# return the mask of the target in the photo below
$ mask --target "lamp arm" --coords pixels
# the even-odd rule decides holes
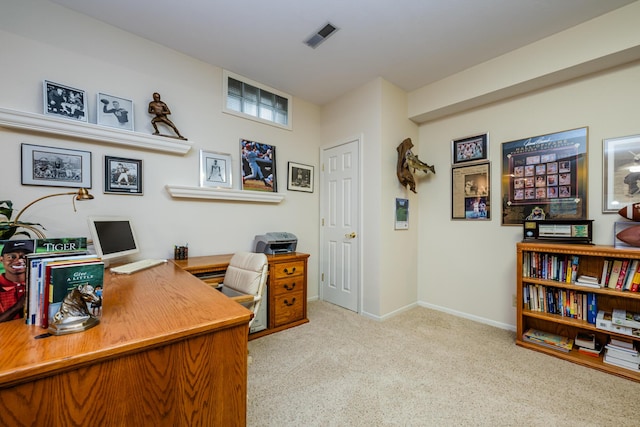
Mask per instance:
[[[75,195],[78,193],[76,192],[68,192],[66,193],[61,193],[53,194],[41,197],[33,201],[27,205],[20,211],[12,222],[17,223],[19,219],[26,209],[33,205],[34,204],[44,199],[57,196],[68,195]],[[75,197],[74,199],[74,204],[73,202],[74,210],[75,211],[76,211],[75,204]]]

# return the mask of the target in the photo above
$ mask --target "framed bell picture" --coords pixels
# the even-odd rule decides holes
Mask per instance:
[[[603,139],[603,213],[615,213],[625,206],[640,202],[640,134],[622,137]]]
[[[105,162],[104,167],[105,177],[104,194],[110,194],[139,195],[143,195],[143,185],[142,160],[105,156]]]
[[[550,134],[536,136],[508,142],[502,144],[502,225],[521,225],[525,220],[536,219],[587,219],[587,146],[588,128],[584,127]]]

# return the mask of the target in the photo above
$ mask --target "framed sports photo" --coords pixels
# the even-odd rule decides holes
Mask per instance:
[[[29,185],[61,187],[91,188],[91,152],[76,150],[33,145],[22,143],[21,148],[21,163],[22,185]]]
[[[288,162],[288,176],[287,189],[289,190],[307,192],[313,193],[314,189],[314,167],[312,166],[302,164],[293,162]]]
[[[508,142],[502,144],[502,225],[522,225],[525,220],[538,219],[587,219],[588,194],[587,187],[587,144],[588,128],[584,127],[550,134],[536,136]]]
[[[465,165],[452,168],[452,220],[491,220],[490,187],[490,162],[487,162]]]
[[[104,185],[104,194],[143,195],[143,177],[142,160],[105,156],[104,159],[104,170],[105,174]]]
[[[133,101],[127,99],[114,96],[103,93],[97,93],[97,107],[96,116],[98,125],[107,126],[120,129],[134,131],[134,116]]]
[[[452,165],[458,165],[464,163],[473,163],[483,161],[488,159],[488,134],[475,135],[452,141]]]
[[[640,135],[632,135],[623,137],[603,139],[603,213],[615,213],[622,208],[628,205],[640,202]]]
[[[231,155],[222,153],[210,152],[204,150],[200,150],[200,187],[232,188],[232,174]]]
[[[276,163],[276,150],[275,146],[254,141],[240,139],[242,190],[269,192],[277,192]]]
[[[43,92],[44,114],[46,115],[86,122],[88,121],[87,106],[87,100],[85,91],[46,80],[43,83]]]

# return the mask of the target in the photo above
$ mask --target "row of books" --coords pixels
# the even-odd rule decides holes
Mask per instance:
[[[576,255],[560,255],[547,253],[531,252],[523,252],[523,276],[526,277],[544,279],[568,283],[572,283],[576,281],[579,262],[579,257]]]
[[[596,295],[592,292],[584,292],[541,285],[539,284],[528,284],[523,286],[523,291],[524,307],[530,310],[558,315],[586,321],[592,324],[596,324],[596,317],[598,312]]]
[[[81,285],[90,284],[94,289],[99,287],[101,295],[104,275],[104,263],[97,256],[88,254],[86,237],[73,238],[35,239],[25,240],[33,250],[26,254],[26,270],[24,316],[26,325],[37,325],[47,329],[50,321],[58,310],[64,298],[74,289]],[[101,315],[101,307],[94,307],[96,316]],[[0,246],[4,245],[6,241],[0,241]]]
[[[577,349],[581,354],[587,355],[591,357],[599,357],[602,351],[602,345],[596,341],[596,336],[592,333],[581,331],[579,331],[576,335],[574,342]]]
[[[598,276],[584,275],[579,275],[580,256],[576,255],[563,255],[533,252],[523,252],[523,277],[544,279],[596,288],[608,288],[633,292],[640,292],[640,259],[623,259],[605,258],[601,272]]]

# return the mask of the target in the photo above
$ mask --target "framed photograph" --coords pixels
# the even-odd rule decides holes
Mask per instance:
[[[88,121],[87,112],[87,101],[85,91],[45,80],[43,84],[43,91],[44,113],[46,115],[71,119],[86,122]]]
[[[290,190],[306,192],[314,192],[314,167],[293,162],[288,162],[288,178],[287,189]]]
[[[397,198],[395,200],[395,214],[394,216],[395,220],[395,224],[394,229],[399,230],[405,230],[409,228],[409,199]]]
[[[551,134],[543,135],[502,143],[502,225],[521,225],[525,219],[587,219],[587,144],[588,128],[584,127]]]
[[[242,190],[270,192],[277,192],[276,165],[276,149],[274,146],[244,139],[240,139]]]
[[[488,159],[488,134],[485,133],[480,135],[472,136],[452,141],[452,164],[456,165],[464,163],[480,162]]]
[[[104,156],[104,171],[105,175],[104,184],[104,194],[110,194],[143,195],[143,179],[142,160],[131,159],[116,157]]]
[[[222,153],[211,152],[200,150],[200,187],[232,188],[232,176],[231,155]]]
[[[133,101],[127,99],[114,96],[103,93],[97,93],[97,107],[96,116],[98,125],[107,126],[130,131],[134,131],[134,114]]]
[[[452,167],[452,219],[457,220],[491,220],[490,189],[490,161],[476,164]]]
[[[91,152],[86,151],[40,146],[23,143],[21,147],[21,163],[22,185],[29,185],[63,187],[92,188],[91,171]]]
[[[630,204],[640,202],[640,135],[632,135],[623,137],[603,139],[603,213],[616,213],[622,208]]]

